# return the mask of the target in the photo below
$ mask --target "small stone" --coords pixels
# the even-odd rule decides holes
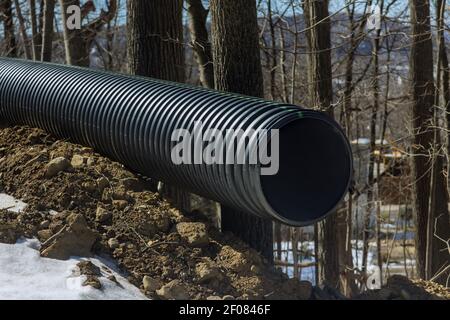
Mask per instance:
[[[101,272],[100,268],[88,260],[84,260],[77,263],[78,273],[81,275],[86,276],[86,280],[84,281],[82,285],[85,286],[90,286],[96,289],[101,289],[102,287],[99,277],[102,275]]]
[[[139,227],[139,231],[145,236],[149,237],[153,237],[154,236],[156,232],[156,228],[152,223],[147,221],[148,222],[143,222]]]
[[[53,234],[50,229],[45,229],[37,232],[38,239],[42,242],[44,242],[50,238]]]
[[[97,238],[98,234],[90,229],[89,228],[83,215],[73,213],[67,217],[66,221],[67,223],[57,236],[53,237],[50,243],[47,244],[40,249],[41,256],[55,259],[66,260],[73,256],[92,256],[91,249]]]
[[[162,232],[167,232],[170,230],[171,226],[171,222],[169,218],[165,216],[163,217],[158,217],[155,222],[157,228]]]
[[[189,295],[188,292],[182,283],[178,280],[173,280],[160,288],[159,290],[156,290],[157,295],[165,299],[172,300],[185,300],[189,299]]]
[[[107,279],[117,284],[119,284],[119,283],[114,275],[111,275],[107,277]]]
[[[128,202],[124,200],[113,200],[113,202],[112,203],[115,208],[119,210],[123,210],[128,206]]]
[[[43,221],[39,224],[39,228],[42,230],[43,229],[48,229],[50,225],[50,221],[49,220],[45,220]]]
[[[129,199],[129,195],[123,190],[116,190],[118,191],[114,191],[111,196],[112,196],[113,200],[127,200]]]
[[[208,300],[221,300],[223,299],[219,296],[209,296],[205,299]]]
[[[63,228],[64,224],[62,221],[54,221],[50,223],[49,228],[51,232],[56,234],[58,232]]]
[[[72,167],[77,168],[84,166],[86,162],[86,158],[80,155],[74,155],[72,158],[71,163]]]
[[[83,282],[82,286],[90,286],[96,289],[100,290],[102,287],[100,280],[96,277],[90,276],[88,276],[86,280]]]
[[[82,184],[83,189],[87,191],[89,193],[93,193],[97,190],[97,186],[95,182],[91,181],[87,181]]]
[[[100,268],[88,260],[85,260],[78,263],[77,262],[77,266],[81,275],[94,276],[101,276],[101,272]]]
[[[94,164],[95,166],[95,159],[92,157],[88,157],[86,161],[86,165],[89,167],[93,166]]]
[[[206,230],[206,225],[203,223],[198,223],[182,222],[177,224],[176,229],[180,235],[189,245],[197,247],[206,246],[209,242],[209,237]]]
[[[256,274],[261,274],[261,269],[260,267],[256,265],[252,265],[250,269],[250,271]]]
[[[219,254],[219,258],[227,267],[235,272],[241,273],[250,271],[251,266],[250,262],[247,258],[243,253],[238,251],[230,246],[226,245],[221,248]]]
[[[68,217],[69,213],[67,211],[64,211],[60,212],[56,212],[56,213],[54,212],[52,216],[52,220],[55,221],[60,221],[64,220]]]
[[[227,295],[223,296],[222,300],[235,300],[235,297],[231,295]]]
[[[218,267],[215,266],[212,260],[208,259],[203,262],[200,262],[196,264],[196,272],[199,282],[208,282],[214,280],[221,280],[223,277]]]
[[[41,139],[40,138],[40,133],[36,132],[33,132],[29,134],[27,138],[27,143],[34,144],[35,144],[39,143]]]
[[[46,173],[45,177],[50,178],[56,176],[59,172],[63,171],[71,167],[71,163],[65,158],[63,157],[59,157],[52,160],[47,164]]]
[[[99,190],[100,194],[102,194],[105,188],[109,187],[110,184],[109,183],[108,179],[104,178],[106,177],[102,177],[98,179],[97,179],[96,183]]]
[[[148,291],[153,292],[161,288],[162,284],[160,280],[156,279],[146,275],[143,279],[143,286],[145,291]]]
[[[7,224],[0,224],[0,243],[13,244],[15,244],[17,240],[19,237],[19,235],[16,224],[11,224],[5,223]]]
[[[120,243],[119,242],[116,238],[110,238],[108,241],[108,246],[113,250],[119,247]]]
[[[139,192],[143,190],[143,187],[138,178],[126,178],[121,180],[121,184],[123,185],[126,190],[130,190],[135,192]]]
[[[92,151],[94,150],[90,147],[82,147],[80,151],[82,154],[86,154],[94,152]]]
[[[98,207],[96,211],[96,221],[100,223],[102,223],[108,220],[112,217],[112,213],[101,207]]]

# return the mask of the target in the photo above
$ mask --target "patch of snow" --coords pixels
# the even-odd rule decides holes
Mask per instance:
[[[88,259],[101,269],[102,275],[99,279],[103,288],[99,290],[88,286],[81,286],[86,278],[75,273],[77,263],[86,259],[74,257],[65,261],[44,258],[40,256],[39,251],[40,244],[38,240],[21,239],[15,245],[0,244],[0,299],[17,299],[28,300],[32,299],[47,300],[141,300],[146,298],[139,290],[118,273],[112,262],[99,257]],[[110,274],[114,276],[119,284],[107,279]]]
[[[27,204],[13,197],[3,193],[0,193],[0,209],[4,210],[8,210],[14,212],[20,212],[24,210],[27,205]]]
[[[367,138],[359,138],[354,140],[353,141],[352,139],[351,144],[358,145],[366,145],[370,144],[370,140]]]

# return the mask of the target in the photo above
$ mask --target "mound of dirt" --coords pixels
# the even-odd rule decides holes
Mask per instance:
[[[450,299],[450,290],[434,282],[422,280],[412,280],[400,275],[394,275],[389,278],[385,286],[379,290],[374,290],[368,291],[355,298],[359,300],[446,300]]]
[[[265,298],[274,299],[308,299],[314,296],[311,283],[288,278],[270,265],[257,253],[230,234],[221,234],[202,215],[185,216],[171,206],[155,192],[153,183],[141,179],[122,165],[96,153],[92,149],[57,139],[39,129],[18,126],[0,128],[0,191],[22,200],[29,205],[22,213],[0,212],[0,240],[14,242],[18,236],[37,237],[55,257],[66,258],[73,248],[65,245],[76,239],[88,247],[96,239],[92,249],[94,253],[111,255],[123,270],[128,273],[130,282],[141,288],[149,296],[156,299],[184,298],[197,299],[221,297],[243,299]],[[81,232],[74,227],[85,223]],[[82,222],[74,226],[74,217]]]

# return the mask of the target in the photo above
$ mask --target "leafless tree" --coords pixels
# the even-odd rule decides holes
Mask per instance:
[[[17,54],[14,23],[13,19],[12,0],[0,0],[0,12],[2,16],[4,33],[5,44],[5,48],[6,56],[15,57]]]
[[[263,77],[261,64],[256,6],[256,1],[240,0],[231,1],[211,0],[210,4],[211,16],[215,87],[219,90],[243,94],[258,97],[264,97],[263,84]],[[231,231],[260,252],[271,261],[273,256],[272,222],[227,207],[222,205],[222,231]]]
[[[214,89],[214,75],[212,57],[211,46],[207,29],[207,24],[208,10],[203,5],[201,0],[187,0],[189,17],[189,26],[191,37],[192,48],[194,50],[200,73],[200,81],[204,87]]]
[[[44,5],[44,17],[43,21],[42,42],[42,48],[41,57],[42,61],[51,61],[52,59],[53,34],[54,26],[55,2],[57,0],[45,0]]]

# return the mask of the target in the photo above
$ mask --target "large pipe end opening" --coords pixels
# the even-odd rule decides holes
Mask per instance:
[[[261,176],[261,183],[263,192],[267,201],[273,209],[286,223],[299,226],[311,224],[322,219],[333,210],[345,195],[349,187],[352,174],[352,155],[348,142],[338,127],[324,116],[304,117],[289,123],[280,129],[280,165],[278,173],[274,175]]]

